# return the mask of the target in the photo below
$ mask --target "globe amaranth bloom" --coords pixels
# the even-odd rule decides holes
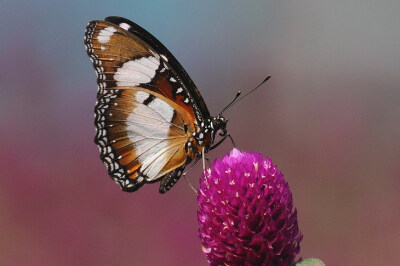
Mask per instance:
[[[230,154],[215,162],[203,175],[200,181],[200,186],[198,194],[198,201],[199,207],[198,211],[199,233],[202,244],[202,248],[207,257],[208,262],[212,265],[287,265],[293,262],[300,249],[299,244],[302,239],[302,235],[298,228],[297,213],[293,208],[292,196],[289,187],[282,174],[268,157],[264,159],[261,153],[241,152],[234,148]]]

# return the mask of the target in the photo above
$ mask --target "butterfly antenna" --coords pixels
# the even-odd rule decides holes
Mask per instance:
[[[267,76],[260,84],[253,89],[246,93],[246,94],[239,98],[240,94],[241,96],[241,91],[238,91],[234,99],[221,111],[219,115],[221,115],[229,108],[234,104],[238,102],[256,90],[261,86],[267,81],[271,78],[271,76]]]
[[[232,101],[221,111],[219,115],[222,115],[230,106],[234,104],[237,98],[241,95],[241,91],[238,91],[236,95]]]

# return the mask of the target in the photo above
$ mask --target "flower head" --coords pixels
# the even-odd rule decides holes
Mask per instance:
[[[267,156],[266,160],[261,153],[241,152],[234,148],[230,153],[222,159],[218,160],[202,175],[198,196],[199,207],[198,211],[199,233],[202,243],[203,251],[212,265],[219,265],[223,264],[236,265],[287,265],[293,262],[300,249],[299,244],[302,239],[302,235],[298,228],[297,213],[293,208],[292,194],[282,174]]]

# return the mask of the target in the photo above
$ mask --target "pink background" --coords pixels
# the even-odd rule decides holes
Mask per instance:
[[[284,174],[290,185],[299,216],[299,226],[305,236],[301,244],[302,258],[318,257],[328,265],[390,265],[399,260],[400,238],[400,103],[400,3],[396,1],[261,1],[221,1],[99,1],[71,1],[61,4],[44,1],[2,1],[0,12],[0,208],[0,264],[8,265],[207,265],[197,235],[196,198],[183,179],[166,195],[158,195],[158,184],[146,186],[134,194],[123,193],[107,175],[94,142],[93,108],[97,91],[94,71],[84,49],[83,36],[87,21],[111,15],[124,16],[136,22],[159,38],[175,55],[195,81],[213,114],[217,114],[232,98],[239,89],[245,91],[254,87],[267,75],[273,75],[265,86],[229,110],[225,115],[230,119],[228,129],[241,149],[258,151],[270,156]],[[216,151],[209,154],[211,160],[230,151],[233,146],[227,141]],[[188,176],[197,187],[201,168],[197,166]]]

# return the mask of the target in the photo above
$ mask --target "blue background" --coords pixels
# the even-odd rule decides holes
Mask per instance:
[[[96,76],[84,49],[83,37],[86,24],[91,20],[113,15],[123,16],[139,24],[157,37],[181,62],[200,90],[212,114],[217,114],[232,98],[239,89],[245,91],[254,87],[267,75],[272,75],[271,80],[256,92],[230,109],[225,115],[230,119],[228,129],[240,149],[257,151],[270,156],[284,174],[292,190],[304,238],[301,244],[301,257],[318,257],[328,265],[384,265],[398,261],[400,244],[400,140],[400,51],[400,2],[395,0],[371,1],[352,0],[326,1],[307,0],[277,1],[31,1],[2,1],[0,8],[0,263],[6,265],[207,265],[197,234],[196,197],[185,182],[181,181],[166,195],[158,195],[158,185],[147,185],[134,194],[123,193],[108,176],[94,144],[93,110],[97,89]],[[229,152],[233,146],[228,141],[208,155],[212,159]],[[199,166],[190,172],[189,178],[196,187],[201,171]]]

